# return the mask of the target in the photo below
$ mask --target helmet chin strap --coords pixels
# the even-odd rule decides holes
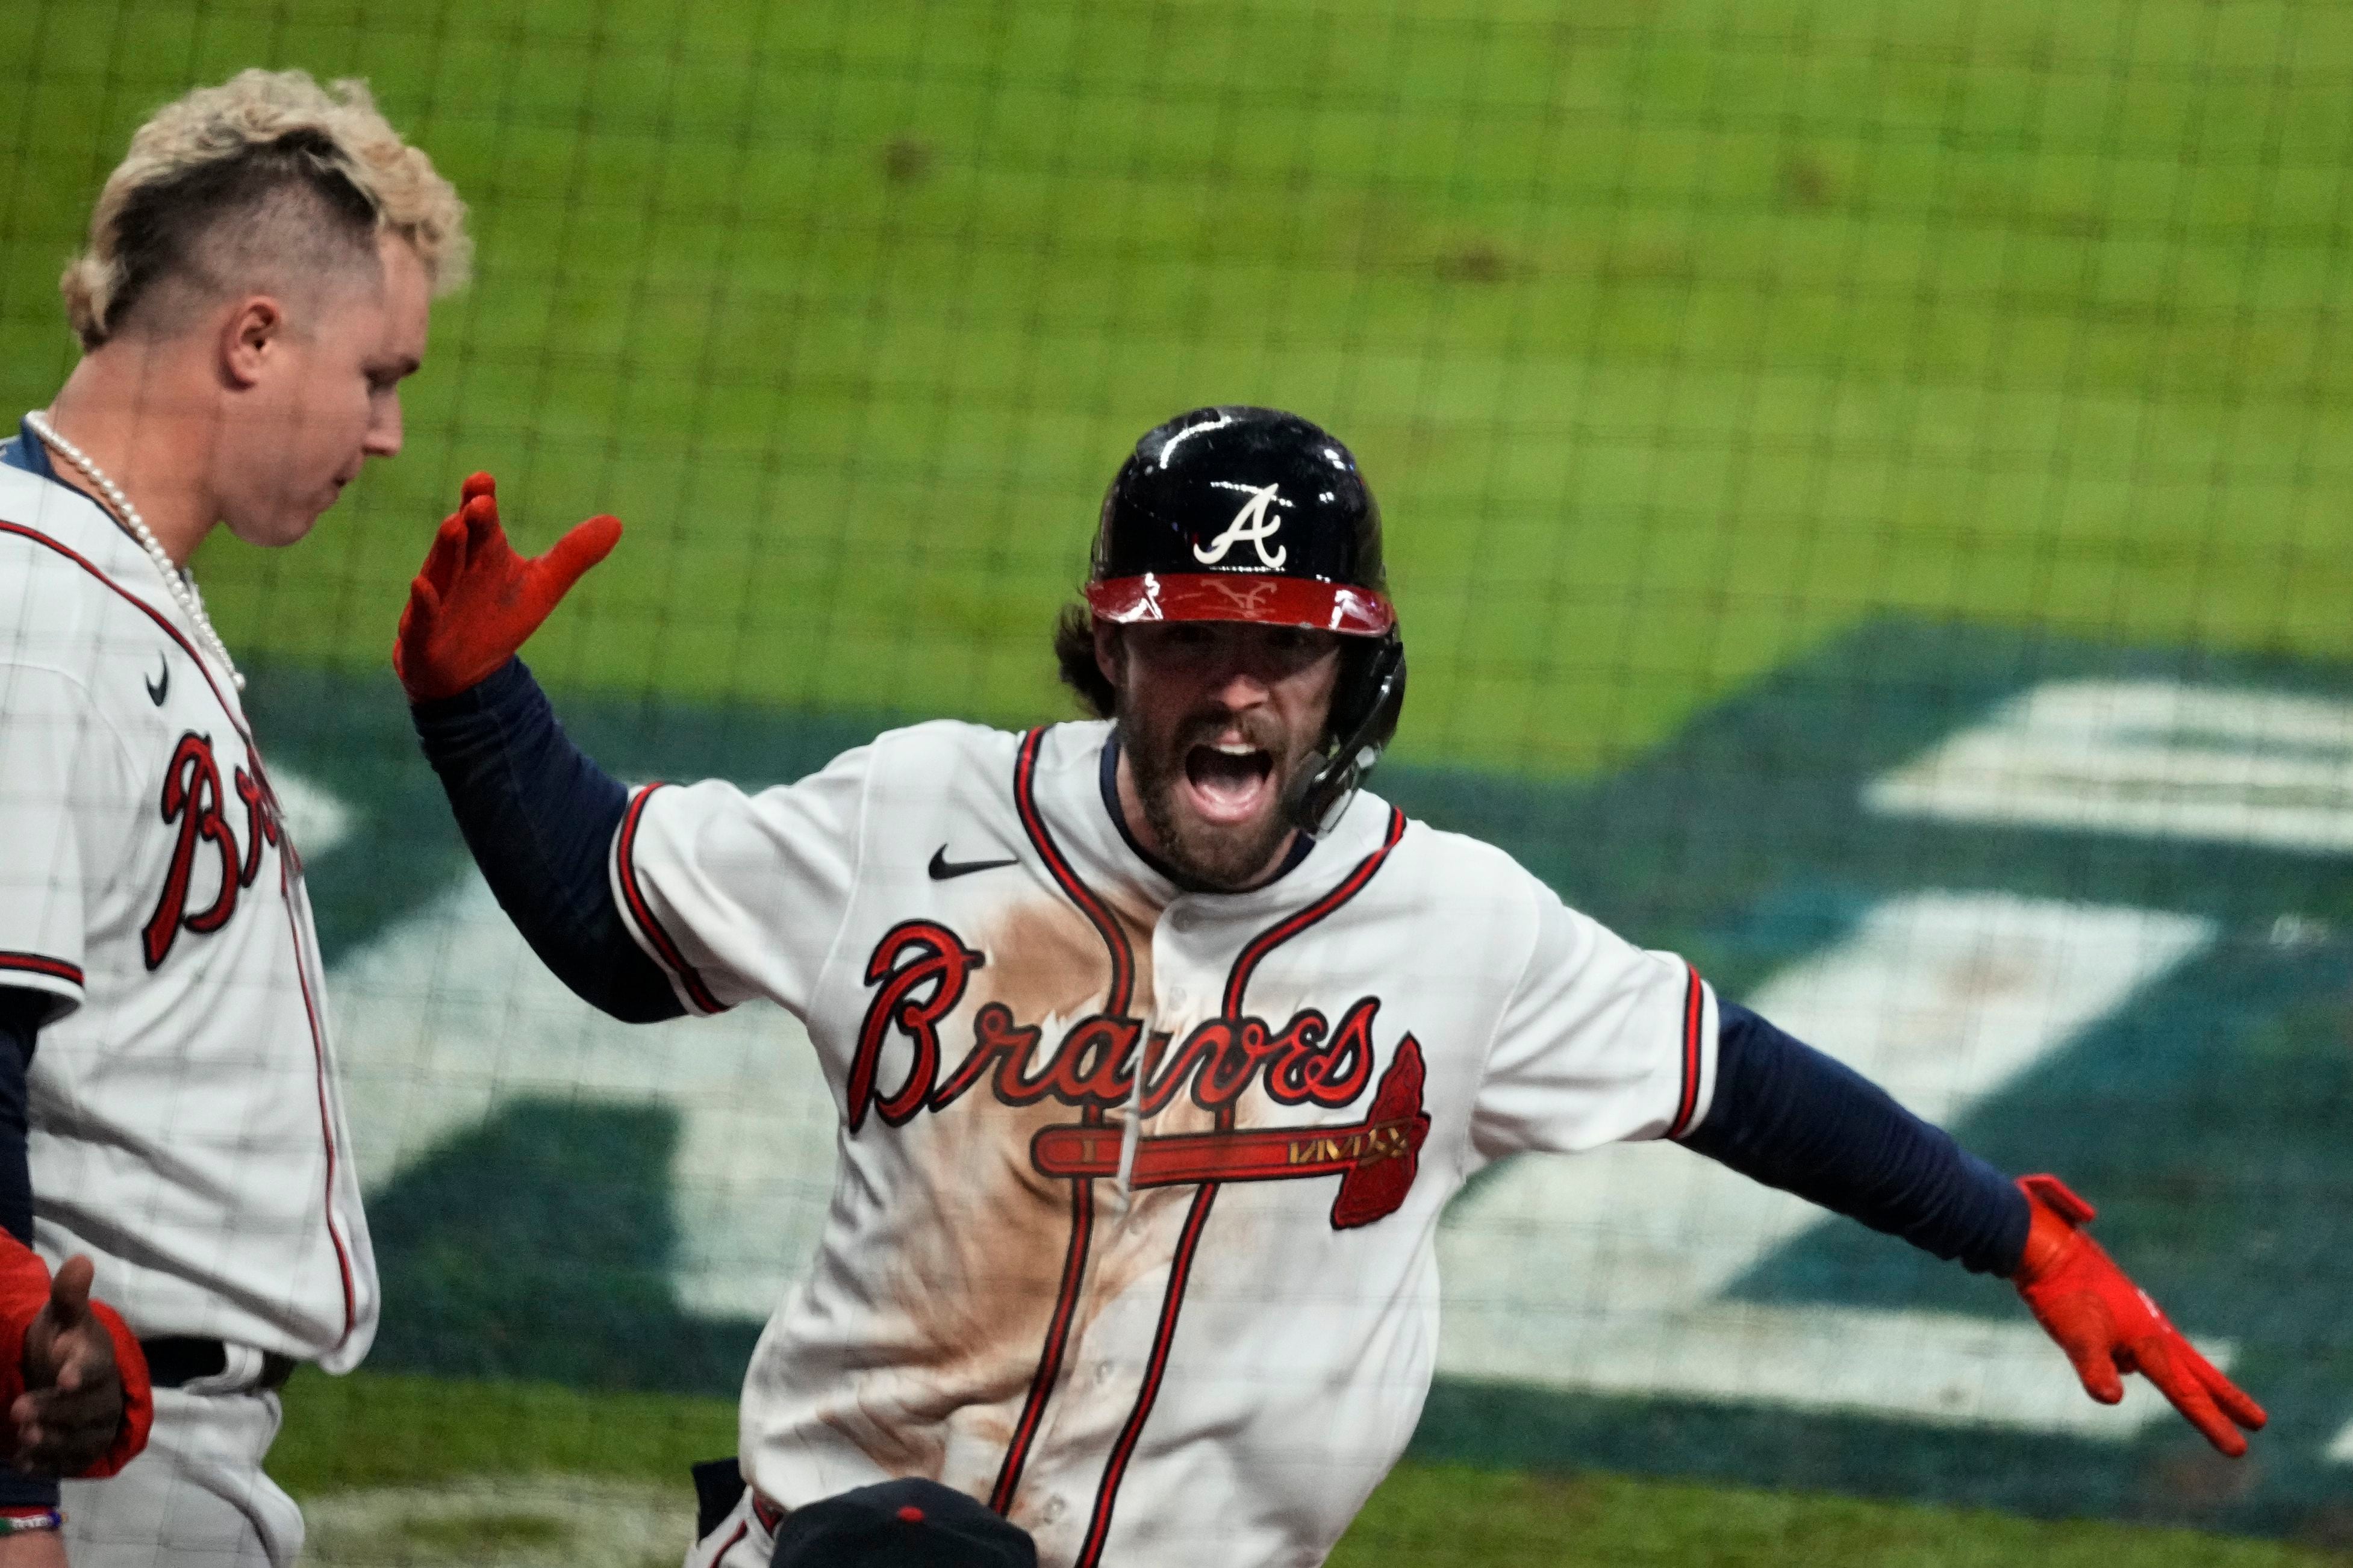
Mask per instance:
[[[1294,826],[1310,838],[1321,838],[1338,826],[1366,777],[1378,763],[1388,735],[1379,735],[1385,722],[1392,728],[1406,674],[1402,641],[1391,640],[1382,647],[1365,679],[1372,695],[1347,734],[1335,739],[1318,767],[1299,776],[1286,793],[1285,810]]]

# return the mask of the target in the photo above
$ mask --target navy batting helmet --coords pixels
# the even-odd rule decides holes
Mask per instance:
[[[1345,639],[1340,679],[1334,694],[1324,763],[1297,782],[1286,805],[1302,830],[1316,836],[1332,828],[1394,734],[1402,706],[1407,668],[1398,618],[1386,589],[1378,507],[1348,448],[1314,424],[1290,413],[1250,406],[1216,406],[1187,412],[1147,433],[1116,474],[1103,504],[1084,598],[1096,617],[1111,622],[1221,621],[1301,627],[1339,634]]]

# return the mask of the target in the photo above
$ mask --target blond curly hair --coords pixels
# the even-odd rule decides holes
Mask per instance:
[[[374,265],[376,236],[395,233],[415,247],[437,296],[463,285],[472,259],[464,204],[423,151],[407,144],[378,111],[364,81],[341,79],[323,89],[305,71],[255,68],[217,86],[198,89],[161,109],[133,134],[128,154],[104,184],[90,218],[87,249],[69,265],[59,281],[69,320],[87,350],[104,344],[146,307],[173,293],[206,299],[258,285],[296,286],[340,262]]]

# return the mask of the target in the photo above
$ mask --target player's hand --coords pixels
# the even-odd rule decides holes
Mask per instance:
[[[2267,1421],[2265,1412],[2200,1354],[2082,1227],[2094,1217],[2094,1210],[2053,1175],[2039,1174],[2020,1179],[2031,1211],[2029,1237],[2012,1281],[2044,1329],[2069,1356],[2088,1394],[2105,1404],[2116,1404],[2124,1395],[2120,1373],[2138,1371],[2221,1452],[2234,1458],[2243,1455],[2248,1444],[2238,1429],[2257,1430]]]
[[[88,1257],[69,1259],[54,1276],[48,1300],[26,1331],[23,1352],[24,1393],[12,1404],[13,1463],[20,1469],[63,1476],[77,1475],[99,1463],[114,1447],[124,1419],[125,1394],[111,1332],[92,1308],[90,1294],[95,1269]]]
[[[576,525],[543,555],[529,559],[516,555],[500,524],[492,477],[479,472],[463,482],[460,509],[440,525],[403,612],[394,648],[394,666],[412,703],[459,694],[498,670],[533,634],[582,574],[610,553],[623,529],[618,520],[605,514]]]

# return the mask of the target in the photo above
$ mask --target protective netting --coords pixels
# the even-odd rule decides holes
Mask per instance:
[[[308,859],[388,1295],[380,1368],[727,1393],[765,1309],[803,1265],[831,1188],[830,1102],[779,1015],[637,1032],[596,1022],[530,958],[466,863],[385,670],[406,583],[466,472],[491,469],[524,543],[608,510],[629,531],[529,651],[578,734],[626,774],[789,779],[898,718],[954,715],[1016,726],[1067,715],[1046,637],[1079,579],[1101,489],[1139,431],[1198,403],[1293,407],[1352,445],[1381,500],[1413,685],[1382,789],[1411,812],[1502,843],[1579,904],[1869,1072],[2010,1170],[2057,1169],[2104,1207],[2109,1245],[2274,1410],[2262,1470],[2216,1483],[2154,1399],[2093,1407],[2008,1294],[1660,1148],[1504,1168],[1459,1203],[1444,1239],[1450,1315],[1428,1450],[1534,1464],[1590,1463],[2290,1529],[2353,1479],[2345,994],[2353,979],[2353,9],[2310,4],[1634,5],[1103,3],[154,5],[18,0],[0,14],[0,413],[43,405],[75,360],[54,281],[131,130],[158,103],[252,63],[361,77],[472,204],[477,280],[438,308],[399,459],[375,466],[306,543],[269,553],[218,539],[196,559]]]

